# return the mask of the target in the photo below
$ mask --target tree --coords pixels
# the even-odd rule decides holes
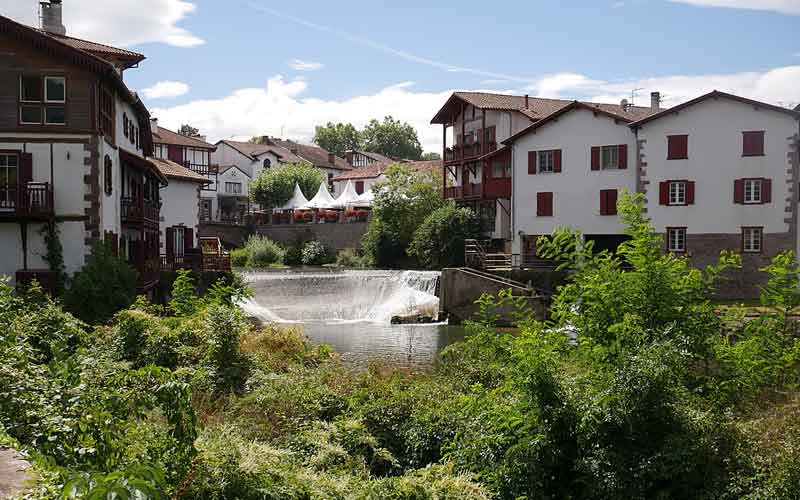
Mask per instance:
[[[442,159],[440,154],[439,153],[431,152],[427,152],[422,155],[421,160],[428,161],[433,161],[440,160]]]
[[[192,126],[188,124],[182,124],[178,132],[181,135],[189,137],[199,137],[199,129]]]
[[[362,147],[367,151],[381,154],[387,157],[414,160],[419,160],[422,156],[423,151],[416,130],[408,123],[395,120],[390,116],[386,116],[383,122],[373,119],[364,129],[361,134]]]
[[[471,209],[465,207],[459,208],[453,202],[449,202],[426,217],[420,226],[415,232],[408,253],[415,258],[426,267],[432,269],[440,269],[446,267],[459,267],[464,265],[464,248],[465,240],[477,238],[479,234],[479,219]]]
[[[378,267],[392,267],[401,266],[407,257],[407,249],[418,227],[425,218],[443,205],[440,186],[441,181],[435,173],[416,172],[403,163],[390,166],[386,173],[387,180],[376,185],[373,189],[375,200],[373,204],[373,217],[367,232],[362,241],[365,253]]]
[[[336,123],[329,122],[324,126],[317,126],[315,130],[315,134],[313,142],[322,148],[341,157],[349,150],[355,150],[360,148],[360,134],[352,124]]]
[[[287,164],[263,170],[258,178],[250,184],[251,199],[266,209],[280,207],[290,200],[293,194],[295,183],[299,185],[305,196],[309,198],[315,194],[322,183],[326,181],[324,173],[313,166],[306,164]]]
[[[249,143],[254,144],[262,145],[267,143],[268,137],[264,136],[252,136],[248,141]]]

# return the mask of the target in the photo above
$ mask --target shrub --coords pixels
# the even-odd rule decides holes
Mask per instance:
[[[333,260],[331,254],[322,242],[314,240],[306,243],[303,247],[301,260],[302,260],[303,265],[321,265],[331,263]]]
[[[336,261],[337,266],[344,268],[362,269],[370,267],[370,260],[368,256],[360,256],[357,251],[353,249],[344,249],[338,253]]]
[[[244,248],[238,248],[240,249],[235,249],[230,252],[231,265],[234,267],[246,267],[248,263],[248,251]]]
[[[89,261],[80,272],[76,273],[73,278],[71,286],[64,296],[64,304],[66,309],[82,320],[90,324],[98,324],[108,322],[115,313],[130,306],[136,298],[137,272],[121,259],[113,255],[110,246],[104,243],[97,243],[94,247]]]
[[[299,244],[295,246],[290,246],[286,248],[284,259],[284,264],[291,266],[297,266],[302,265],[302,244]]]
[[[313,197],[322,183],[326,180],[323,172],[310,164],[287,164],[263,170],[257,179],[252,182],[250,186],[251,198],[264,208],[269,209],[280,207],[291,199],[296,184],[299,184],[302,191],[307,198]]]
[[[273,264],[282,264],[284,258],[285,252],[278,244],[267,238],[259,235],[253,235],[247,241],[244,247],[248,255],[248,266],[253,267],[268,267]]]
[[[240,350],[240,340],[246,333],[249,328],[242,312],[238,308],[224,305],[216,304],[209,307],[205,320],[205,335],[207,348],[204,361],[212,387],[217,392],[224,392],[241,389],[247,376],[248,366]]]
[[[409,255],[413,256],[424,266],[431,269],[440,269],[446,267],[460,267],[464,265],[464,245],[466,239],[473,239],[479,237],[479,219],[471,209],[465,207],[459,208],[451,202],[429,214],[415,232],[409,250]]]
[[[197,295],[193,278],[190,271],[182,269],[177,271],[177,277],[173,283],[172,290],[172,296],[169,307],[174,315],[180,317],[187,317],[196,313],[201,306],[201,302]]]

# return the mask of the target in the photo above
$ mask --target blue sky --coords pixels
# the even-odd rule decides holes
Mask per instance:
[[[419,130],[426,148],[433,151],[442,134],[426,124],[452,89],[485,90],[556,97],[593,99],[615,102],[640,87],[639,102],[645,102],[650,91],[661,90],[672,105],[713,87],[784,105],[800,102],[800,0],[704,0],[482,1],[436,2],[417,0],[390,2],[297,0],[293,2],[260,0],[110,0],[101,6],[93,0],[64,0],[65,24],[71,34],[134,48],[149,57],[139,68],[126,72],[128,85],[143,92],[148,105],[168,127],[190,121],[214,139],[265,133],[310,141],[314,125],[329,120],[360,123],[389,114],[411,121]],[[20,0],[0,0],[0,12],[30,23],[30,6],[20,5]]]

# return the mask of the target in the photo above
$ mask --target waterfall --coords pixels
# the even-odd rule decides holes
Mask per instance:
[[[440,273],[417,271],[297,271],[283,272],[252,272],[245,276],[254,293],[253,297],[243,304],[245,311],[250,315],[266,321],[284,323],[323,322],[365,322],[388,323],[394,315],[428,314],[435,315],[438,310],[438,299],[435,295]]]

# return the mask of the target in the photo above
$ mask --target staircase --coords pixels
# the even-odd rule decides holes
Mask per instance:
[[[487,253],[485,244],[476,239],[469,239],[465,241],[465,262],[466,266],[490,272],[510,272],[512,269],[512,255],[503,253]]]

